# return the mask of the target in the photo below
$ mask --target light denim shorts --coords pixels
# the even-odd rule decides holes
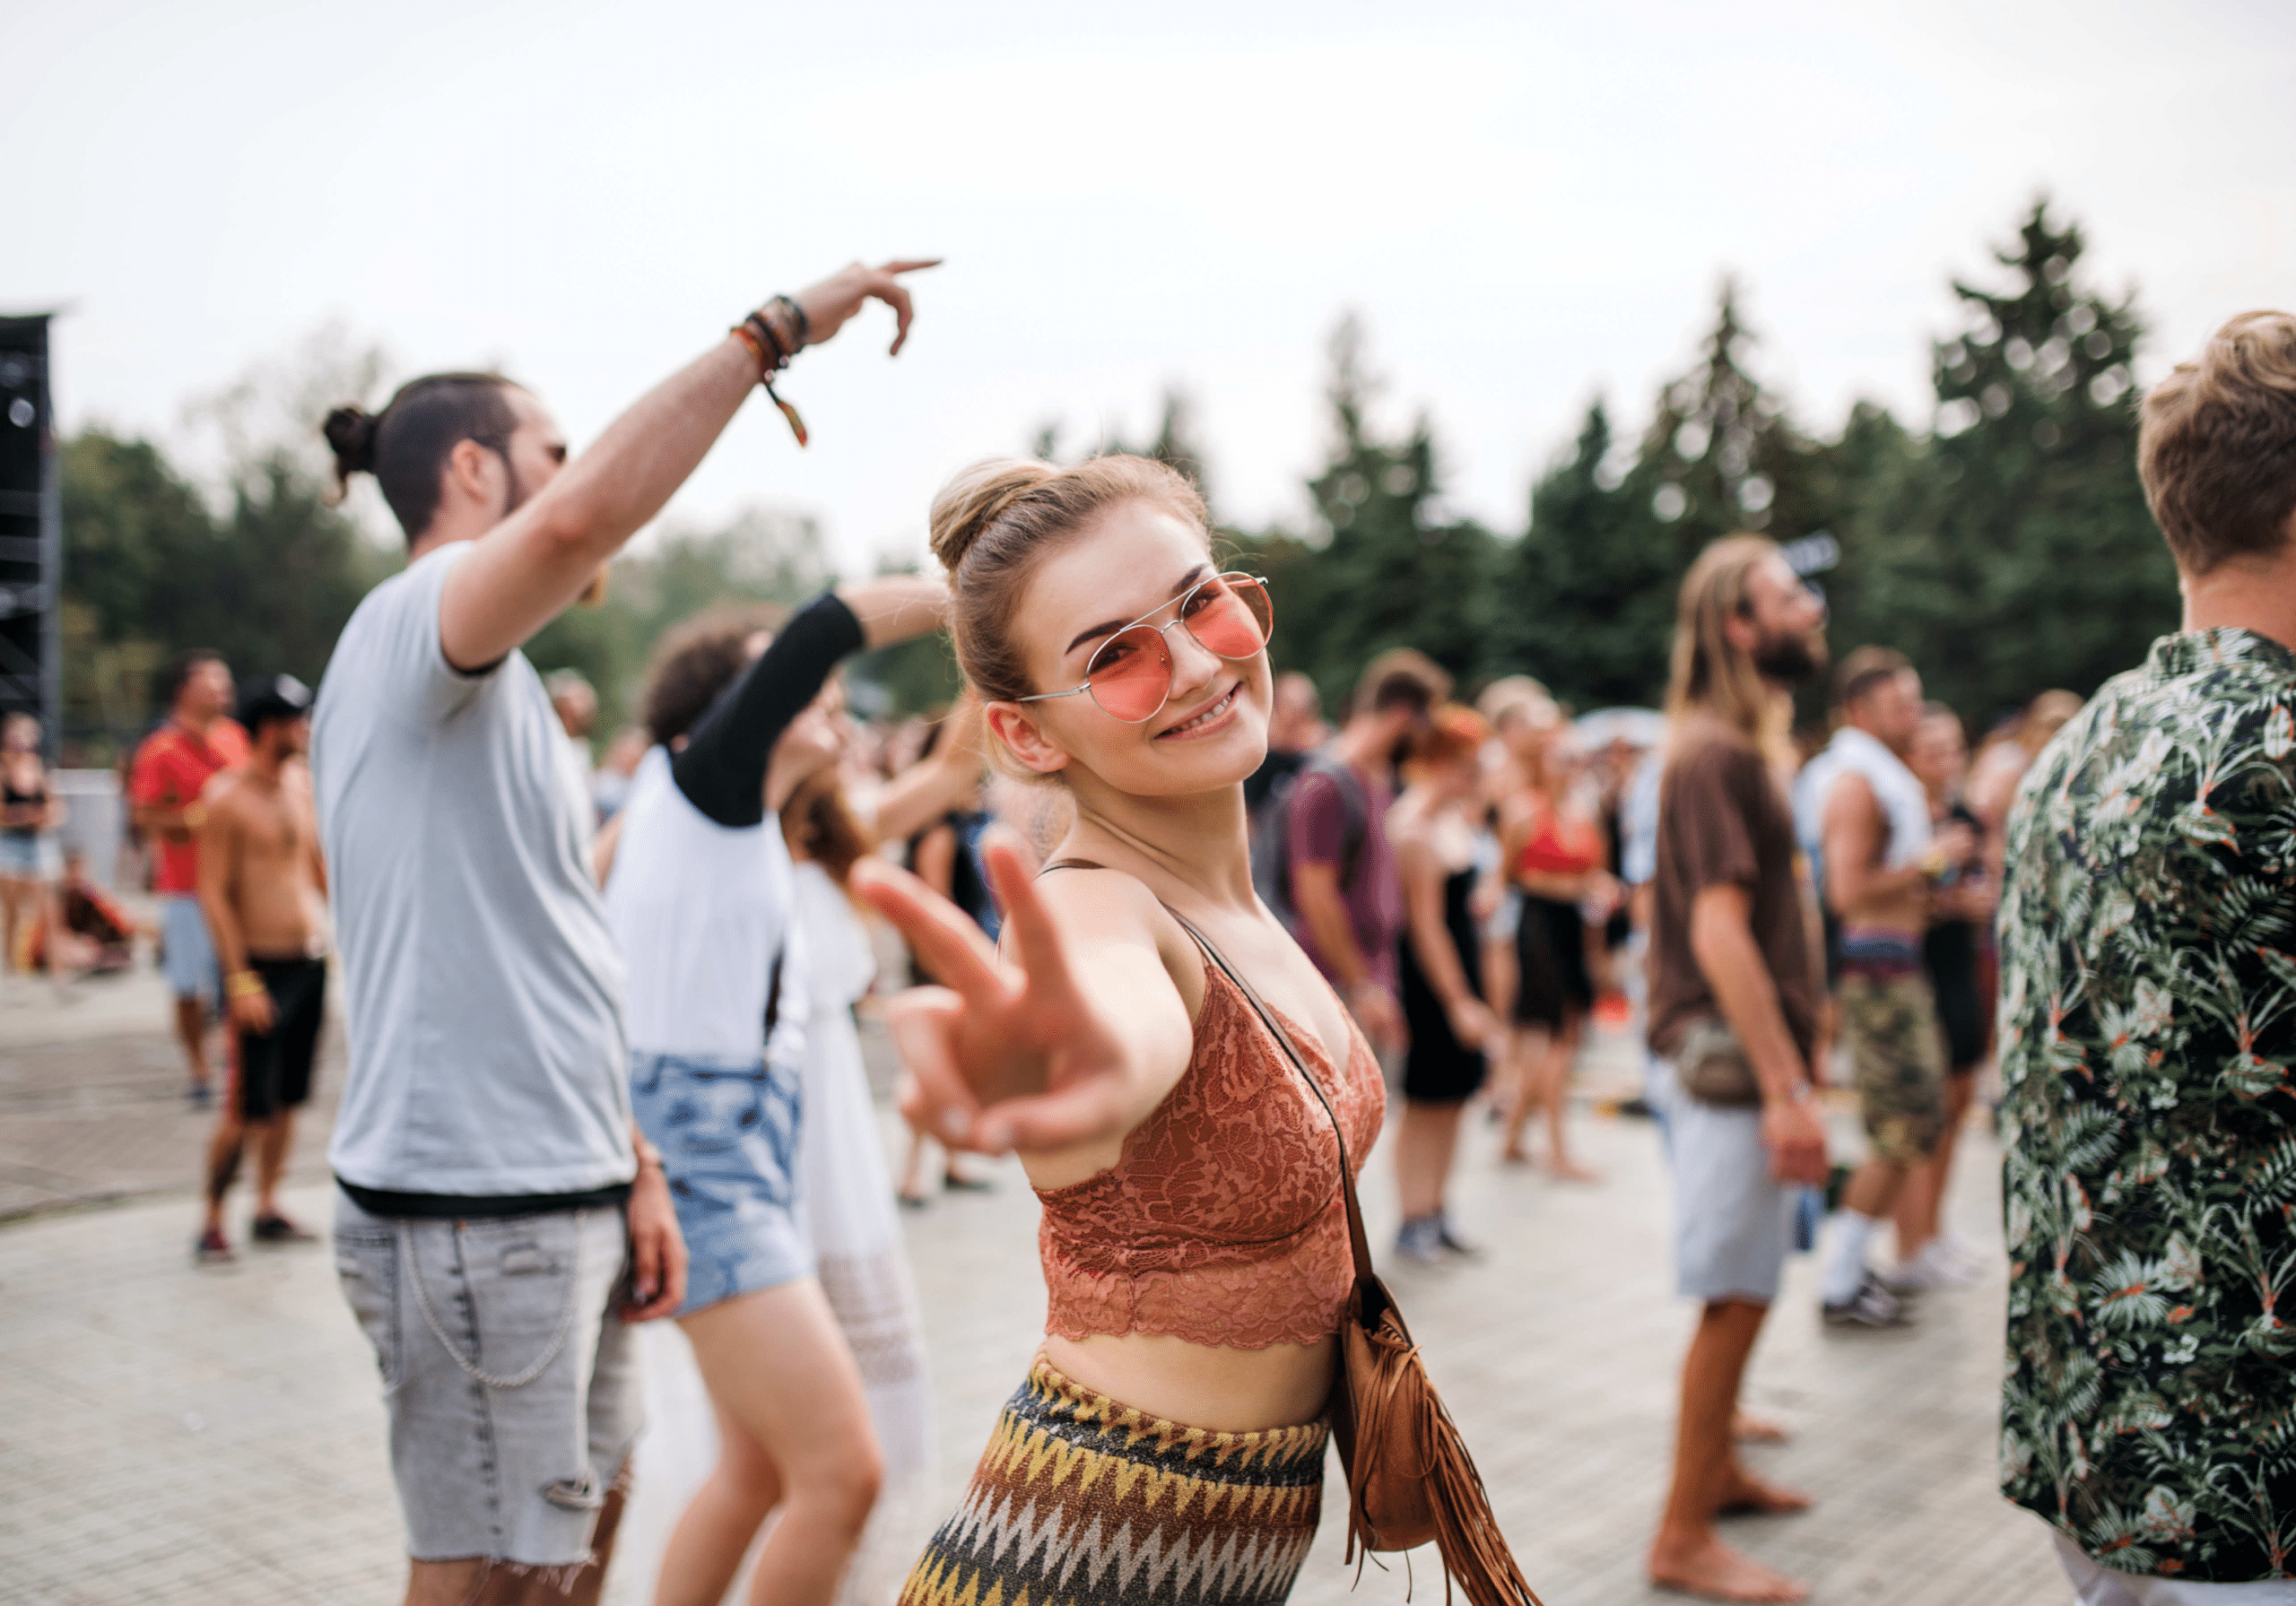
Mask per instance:
[[[343,1289],[378,1358],[388,1416],[392,1465],[414,1560],[485,1558],[518,1566],[567,1567],[589,1559],[593,1528],[608,1490],[622,1473],[643,1418],[631,1333],[614,1313],[627,1257],[624,1212],[614,1206],[472,1220],[378,1219],[338,1193],[333,1236]]]
[[[1709,1303],[1726,1300],[1767,1304],[1775,1301],[1792,1237],[1798,1190],[1773,1179],[1768,1150],[1761,1139],[1761,1110],[1707,1105],[1681,1091],[1669,1064],[1658,1068],[1666,1092],[1666,1137],[1674,1188],[1674,1220],[1678,1292]]]
[[[679,1314],[688,1315],[741,1294],[764,1289],[815,1274],[812,1248],[795,1217],[802,1093],[801,1072],[759,1059],[744,1063],[633,1050],[631,1062],[633,1113],[645,1134],[660,1150],[689,1257],[688,1297]]]
[[[11,830],[0,831],[0,880],[53,881],[62,872],[61,855],[53,835],[45,831],[25,834]]]
[[[222,996],[219,963],[198,898],[193,894],[164,894],[160,898],[165,972],[171,992],[178,998],[198,998],[213,1008]]]

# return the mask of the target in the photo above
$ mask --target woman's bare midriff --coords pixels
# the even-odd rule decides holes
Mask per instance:
[[[1179,1425],[1221,1431],[1245,1432],[1302,1425],[1315,1420],[1325,1410],[1336,1374],[1337,1340],[1330,1337],[1311,1344],[1279,1343],[1258,1349],[1202,1345],[1166,1334],[1093,1334],[1079,1340],[1047,1334],[1042,1350],[1052,1366],[1073,1382],[1114,1401]]]

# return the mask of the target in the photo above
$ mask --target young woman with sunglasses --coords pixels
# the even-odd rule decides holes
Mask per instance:
[[[901,999],[892,1017],[926,1119],[954,1143],[1019,1154],[1045,1206],[1039,1237],[1049,1298],[1044,1347],[1004,1411],[965,1498],[918,1562],[902,1600],[1114,1599],[1139,1567],[1162,1570],[1173,1593],[1209,1602],[1277,1602],[1288,1595],[1317,1524],[1337,1328],[1352,1282],[1335,1122],[1358,1165],[1376,1137],[1385,1102],[1378,1065],[1345,1008],[1252,889],[1242,783],[1263,760],[1271,695],[1266,587],[1212,560],[1204,504],[1181,475],[1145,459],[1112,456],[1074,466],[992,460],[957,477],[934,505],[933,545],[952,576],[952,626],[962,665],[985,703],[997,761],[1067,790],[1075,820],[1039,881],[1011,838],[993,839],[986,856],[1005,913],[1001,957],[961,913],[900,871],[867,866],[855,877],[946,984]],[[1317,1084],[1309,1087],[1206,948],[1222,953],[1283,1020]]]

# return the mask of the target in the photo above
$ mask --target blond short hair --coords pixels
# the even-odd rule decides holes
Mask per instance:
[[[2180,569],[2202,576],[2236,556],[2275,554],[2289,541],[2292,513],[2296,515],[2296,317],[2275,311],[2252,311],[2231,319],[2212,336],[2197,358],[2180,364],[2146,395],[2141,407],[2138,463],[2147,500]]]

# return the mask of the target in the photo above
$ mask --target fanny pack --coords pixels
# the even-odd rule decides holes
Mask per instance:
[[[1683,1092],[1699,1102],[1719,1107],[1743,1108],[1758,1107],[1761,1103],[1760,1083],[1735,1031],[1719,1017],[1698,1017],[1684,1027],[1672,1062],[1677,1084]]]

